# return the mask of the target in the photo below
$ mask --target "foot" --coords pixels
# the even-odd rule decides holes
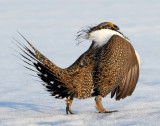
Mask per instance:
[[[98,113],[106,113],[119,112],[116,110],[110,111],[106,111],[103,106],[102,103],[102,99],[100,95],[98,96],[96,96],[95,101],[96,105],[96,109],[100,112]]]
[[[72,104],[73,98],[69,99],[66,100],[67,104],[66,109],[66,113],[67,115],[69,111],[70,114],[75,114],[70,110],[72,109],[70,109]]]
[[[118,112],[118,110],[115,110],[111,111],[106,111],[103,113],[107,113]]]
[[[67,115],[69,111],[70,114],[75,114],[68,108],[70,107],[66,107],[66,113]]]

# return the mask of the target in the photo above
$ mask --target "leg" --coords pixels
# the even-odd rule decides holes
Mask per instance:
[[[108,113],[117,112],[117,110],[111,111],[106,111],[103,106],[102,103],[102,99],[100,95],[99,95],[95,97],[96,109],[101,113]]]
[[[72,109],[70,109],[72,104],[73,98],[68,98],[66,101],[67,106],[66,107],[66,113],[67,115],[69,111],[70,114],[75,114],[70,110]]]

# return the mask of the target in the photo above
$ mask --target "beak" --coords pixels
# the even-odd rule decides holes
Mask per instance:
[[[116,30],[120,30],[118,26],[114,25],[114,29]]]

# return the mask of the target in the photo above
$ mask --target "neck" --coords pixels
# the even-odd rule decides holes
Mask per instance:
[[[89,39],[95,42],[95,45],[93,46],[97,46],[100,47],[107,43],[109,40],[113,35],[117,35],[121,37],[125,38],[123,35],[116,31],[108,29],[103,29],[95,31],[94,31],[89,34]]]

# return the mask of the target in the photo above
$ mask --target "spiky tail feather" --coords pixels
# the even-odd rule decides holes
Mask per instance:
[[[38,75],[43,82],[46,82],[43,85],[48,89],[46,90],[50,92],[52,96],[55,96],[55,98],[66,98],[70,97],[74,95],[73,89],[71,85],[67,85],[62,81],[62,77],[59,75],[64,74],[62,75],[66,74],[64,70],[60,68],[53,63],[44,56],[30,43],[29,42],[25,37],[20,34],[29,45],[34,51],[34,52],[32,51],[27,47],[23,44],[22,44],[16,40],[14,40],[18,43],[17,47],[18,46],[24,54],[19,54],[26,60],[23,60],[25,63],[31,66],[36,68],[37,75]],[[26,67],[27,69],[31,70],[35,71],[34,70],[28,67]]]

